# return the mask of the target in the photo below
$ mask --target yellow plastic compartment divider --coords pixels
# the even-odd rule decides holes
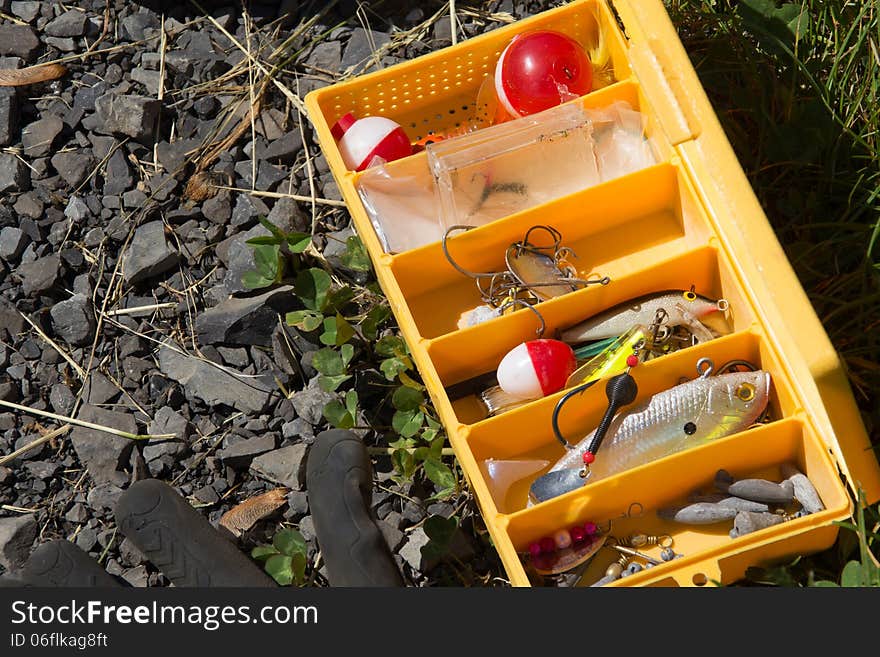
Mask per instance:
[[[684,557],[615,582],[611,586],[690,586],[738,580],[748,566],[830,547],[838,533],[834,521],[848,518],[854,504],[840,477],[853,489],[861,486],[870,501],[880,498],[880,470],[838,357],[783,252],[725,136],[660,0],[578,0],[416,59],[311,92],[305,102],[321,146],[428,391],[477,500],[512,585],[531,585],[519,554],[535,539],[576,522],[613,520],[615,528],[673,533]],[[596,108],[618,99],[628,100],[647,117],[647,133],[661,160],[656,166],[501,219],[449,240],[463,261],[486,262],[535,223],[558,223],[590,265],[611,275],[613,284],[580,290],[540,304],[550,333],[623,300],[659,289],[696,287],[731,302],[732,334],[646,363],[639,368],[640,399],[663,389],[680,376],[692,377],[696,358],[748,358],[772,374],[771,423],[627,471],[527,509],[521,486],[503,500],[495,500],[479,466],[481,459],[532,456],[558,457],[548,420],[560,392],[494,418],[480,419],[465,402],[450,400],[444,387],[494,368],[507,350],[534,334],[535,316],[524,309],[460,331],[452,320],[475,299],[465,280],[459,281],[436,243],[396,255],[385,254],[355,187],[360,174],[346,170],[329,128],[346,111],[359,117],[380,114],[399,122],[413,141],[432,131],[453,131],[471,109],[484,76],[491,75],[501,51],[514,35],[535,28],[556,29],[582,41],[596,37],[597,21],[608,40],[615,82],[572,102]],[[681,500],[688,491],[708,484],[720,466],[736,476],[778,477],[780,462],[792,461],[815,483],[826,510],[731,540],[723,530],[678,526],[659,520],[652,511]],[[564,418],[576,431],[596,425],[604,409],[604,396],[587,394]],[[591,561],[584,582],[599,578],[610,557],[604,549]],[[390,169],[424,165],[425,152],[388,165]],[[620,516],[636,501],[645,512],[637,518]]]

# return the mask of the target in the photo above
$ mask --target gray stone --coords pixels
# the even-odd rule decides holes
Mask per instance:
[[[69,199],[68,203],[64,211],[64,215],[74,223],[79,224],[85,221],[85,220],[92,215],[88,205],[80,196],[72,195]]]
[[[231,205],[230,192],[223,190],[215,196],[205,201],[202,205],[202,212],[206,219],[221,225],[228,223],[231,217],[232,207]]]
[[[41,293],[51,290],[56,284],[61,274],[61,260],[59,254],[52,254],[31,262],[20,265],[16,270],[16,274],[22,282],[22,288],[24,293],[29,296],[34,294]]]
[[[5,25],[0,25],[0,55],[14,55],[28,62],[33,62],[41,46],[40,41],[35,31],[29,26],[23,25],[7,24]]]
[[[87,16],[85,12],[71,9],[60,15],[48,23],[44,28],[44,32],[49,35],[55,37],[80,37],[84,35],[86,31]]]
[[[317,537],[312,517],[308,515],[302,518],[298,524],[298,528],[304,539],[308,542],[314,542]]]
[[[263,153],[263,157],[268,160],[278,160],[284,162],[292,162],[302,150],[302,135],[299,134],[299,130],[292,130],[270,144]]]
[[[0,400],[12,402],[16,402],[19,401],[20,397],[17,384],[10,381],[0,383]]]
[[[179,413],[167,406],[162,406],[157,410],[153,419],[148,425],[147,433],[151,435],[157,435],[172,434],[177,438],[183,440],[187,439],[191,431],[190,423]]]
[[[416,571],[422,571],[424,562],[421,550],[423,546],[427,545],[430,540],[422,527],[421,526],[409,533],[405,545],[400,549],[399,554],[410,567]]]
[[[76,48],[76,44],[73,38],[45,37],[44,39],[46,44],[53,47],[58,50],[64,52],[73,52]]]
[[[243,466],[251,462],[255,457],[275,449],[276,444],[274,435],[271,433],[256,437],[239,441],[217,452],[217,456],[226,464],[235,467]]]
[[[397,551],[397,550],[403,542],[405,538],[405,534],[396,527],[386,522],[379,521],[377,524],[387,544],[392,551]]]
[[[159,29],[160,23],[157,17],[151,12],[145,11],[141,11],[129,15],[122,19],[122,25],[126,34],[131,41],[140,41],[148,37],[148,31],[154,31]]]
[[[272,223],[277,226],[287,226],[290,230],[299,232],[310,233],[311,231],[310,221],[297,202],[293,199],[285,197],[277,200],[267,218]]]
[[[90,527],[83,527],[77,534],[75,540],[75,544],[81,549],[86,552],[88,552],[95,548],[98,543],[97,533],[95,529]]]
[[[0,466],[0,485],[7,485],[11,484],[14,479],[14,474],[12,470],[4,466]]]
[[[308,514],[309,509],[307,492],[303,491],[292,490],[287,496],[288,509],[284,514],[286,518],[292,518],[301,517]]]
[[[0,146],[6,146],[16,141],[16,133],[18,129],[18,123],[19,117],[17,97],[13,89],[0,88]]]
[[[387,33],[370,30],[369,32],[360,27],[356,27],[352,31],[350,39],[346,45],[340,66],[343,70],[362,63],[373,55],[373,48],[379,49],[382,46],[390,42],[390,37]]]
[[[183,442],[172,440],[165,440],[158,443],[154,443],[144,446],[142,453],[145,460],[149,463],[159,460],[163,457],[170,456],[174,460],[187,451],[187,446]]]
[[[130,76],[132,80],[144,86],[146,93],[152,96],[157,95],[161,81],[161,74],[159,71],[149,70],[142,68],[136,68],[131,71]]]
[[[0,563],[8,570],[15,570],[21,567],[27,559],[32,545],[37,535],[39,526],[32,514],[0,518]]]
[[[150,578],[145,566],[142,565],[127,569],[121,573],[120,577],[130,584],[134,589],[139,589],[148,587]]]
[[[26,247],[30,242],[30,238],[21,229],[12,226],[8,226],[0,230],[0,259],[10,262],[17,261]]]
[[[142,141],[151,138],[156,127],[161,106],[161,102],[155,99],[132,95],[107,94],[95,98],[96,122],[96,131],[103,134],[117,134],[126,135],[138,141]]]
[[[23,128],[21,136],[25,154],[30,157],[42,157],[51,153],[54,141],[63,129],[64,125],[61,119],[55,116],[49,115],[30,124]]]
[[[339,71],[341,62],[342,54],[341,43],[337,40],[318,42],[306,59],[306,63],[321,72],[334,74]]]
[[[270,481],[281,485],[293,490],[303,488],[305,484],[305,466],[307,455],[308,447],[305,443],[285,447],[263,454],[252,461],[250,471]]]
[[[52,156],[51,163],[54,168],[70,187],[75,188],[79,186],[93,170],[95,162],[89,151],[71,151],[69,152],[59,152]]]
[[[157,144],[157,154],[159,161],[165,170],[169,172],[174,172],[183,168],[190,158],[190,152],[199,147],[201,142],[196,139],[187,139],[181,140],[179,139],[172,142],[162,141]]]
[[[201,344],[229,344],[270,346],[272,333],[277,324],[277,315],[285,313],[293,309],[296,299],[291,286],[282,286],[254,297],[242,298],[230,298],[199,314],[195,323],[196,332]]]
[[[10,5],[10,9],[11,13],[26,22],[30,23],[39,15],[42,3],[38,1],[23,1],[13,0]]]
[[[209,405],[220,404],[231,406],[243,412],[260,412],[265,408],[274,391],[274,387],[258,378],[237,376],[208,362],[180,353],[163,345],[159,353],[159,362],[162,372],[182,385],[188,393],[200,399]]]
[[[234,348],[219,346],[218,345],[217,350],[226,364],[239,369],[242,369],[248,366],[251,362],[247,349],[243,348]]]
[[[102,191],[106,195],[119,195],[131,188],[133,181],[128,164],[122,149],[117,149],[110,157],[106,164],[106,168],[104,174],[104,186]]]
[[[45,480],[54,477],[55,475],[61,467],[58,463],[37,460],[39,461],[30,461],[25,464],[25,468],[28,470],[32,477]]]
[[[337,395],[333,393],[326,392],[320,388],[319,381],[320,377],[316,376],[309,381],[308,387],[293,394],[291,401],[297,413],[297,415],[311,424],[316,425],[323,421],[323,409],[326,404],[336,399]]]
[[[223,281],[224,286],[229,294],[249,291],[243,284],[241,279],[244,273],[255,269],[254,254],[253,248],[245,242],[253,237],[269,235],[269,230],[258,224],[246,232],[238,234],[218,245],[217,254],[226,265],[227,271]],[[287,228],[282,224],[275,224],[282,228]]]
[[[26,323],[22,316],[13,304],[0,296],[0,329],[6,329],[12,337],[24,331]]]
[[[179,253],[171,248],[166,241],[163,221],[153,221],[142,225],[137,228],[125,256],[124,265],[124,279],[130,283],[136,283],[165,272],[176,266],[179,260]]]
[[[114,400],[120,393],[117,386],[99,371],[93,370],[84,384],[82,394],[84,401],[89,404],[96,406],[106,404]]]
[[[12,154],[0,153],[0,193],[25,191],[29,190],[31,181],[30,170],[22,160]]]
[[[211,505],[217,503],[220,498],[216,491],[213,487],[208,485],[200,488],[193,493],[193,495],[200,503]]]
[[[69,344],[80,346],[90,343],[94,337],[95,321],[90,300],[81,294],[75,294],[74,296],[51,307],[50,313],[55,333]]]
[[[111,483],[101,483],[92,487],[88,492],[86,501],[91,508],[100,512],[112,512],[115,508],[124,490],[118,486]]]
[[[134,443],[132,440],[103,431],[77,426],[71,434],[71,440],[80,462],[87,470],[96,484],[111,483],[117,486],[123,486],[128,480],[128,476],[119,470],[128,463]],[[105,410],[97,407],[86,405],[81,408],[76,418],[91,423],[132,433],[137,433],[137,425],[131,414]]]
[[[75,396],[68,386],[60,383],[52,385],[50,392],[49,400],[52,407],[57,414],[68,415],[72,412],[75,402]]]
[[[87,521],[89,517],[88,511],[85,505],[81,503],[75,503],[64,515],[64,519],[72,523],[83,523]]]
[[[26,217],[37,220],[43,218],[44,205],[35,192],[31,191],[23,194],[19,196],[14,205],[15,212],[21,217]]]
[[[231,220],[232,226],[244,226],[254,222],[260,216],[267,216],[269,212],[268,208],[259,198],[244,194],[239,194],[236,200],[232,211]]]

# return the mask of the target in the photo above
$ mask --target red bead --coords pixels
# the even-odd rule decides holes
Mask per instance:
[[[584,541],[586,538],[586,534],[585,529],[579,526],[575,526],[570,529],[570,534],[574,542],[577,543]]]
[[[555,551],[556,547],[556,543],[552,537],[545,537],[540,540],[539,545],[542,553],[551,553]]]
[[[540,555],[542,551],[541,546],[537,543],[531,543],[529,546],[529,552],[533,559],[534,558]]]
[[[639,363],[639,358],[634,353],[626,358],[626,365],[631,368],[636,367]]]
[[[588,451],[583,453],[582,459],[585,465],[589,465],[593,463],[595,459],[595,455]]]
[[[596,524],[592,522],[588,522],[584,524],[584,531],[590,536],[594,535],[598,532],[598,528]]]

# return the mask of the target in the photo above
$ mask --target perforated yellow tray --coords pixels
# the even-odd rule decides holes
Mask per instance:
[[[305,101],[323,150],[452,445],[480,505],[485,521],[513,586],[528,586],[530,581],[518,555],[534,540],[577,522],[615,520],[615,531],[635,530],[671,534],[681,558],[615,582],[611,586],[729,583],[741,577],[748,566],[830,547],[839,531],[833,521],[849,518],[858,487],[871,502],[880,498],[880,471],[839,360],[781,248],[730,147],[660,0],[616,0],[614,10],[603,0],[582,0],[551,10],[409,62],[309,93]],[[494,499],[479,467],[480,460],[539,456],[555,462],[563,452],[552,435],[550,417],[561,392],[493,418],[481,419],[470,401],[451,402],[444,388],[495,368],[509,349],[534,335],[535,317],[526,308],[459,331],[455,323],[461,312],[481,303],[472,282],[450,267],[438,242],[396,255],[385,254],[355,187],[360,174],[346,170],[329,129],[342,114],[387,116],[402,125],[411,139],[455,129],[471,110],[484,77],[492,74],[501,51],[515,34],[538,27],[561,31],[584,43],[594,40],[599,29],[609,38],[615,82],[572,102],[600,108],[623,99],[648,117],[647,133],[662,160],[655,166],[499,220],[452,238],[458,262],[473,271],[491,271],[502,266],[504,249],[533,225],[552,223],[579,255],[579,264],[612,277],[610,286],[592,286],[539,304],[549,334],[617,303],[658,290],[691,288],[730,301],[732,334],[648,362],[638,368],[639,400],[667,388],[680,377],[694,378],[694,362],[705,355],[718,364],[737,357],[750,360],[771,373],[773,422],[642,466],[526,509],[524,488],[515,488],[503,499]],[[758,476],[780,479],[779,463],[791,460],[813,481],[826,507],[823,511],[731,540],[724,529],[677,525],[658,519],[654,511],[709,483],[721,466],[737,477]],[[596,426],[607,402],[597,393],[567,407],[565,425],[571,432]],[[583,582],[597,579],[609,556],[597,557]],[[424,152],[387,165],[392,172],[417,164]],[[635,502],[645,509],[640,518],[619,519]]]

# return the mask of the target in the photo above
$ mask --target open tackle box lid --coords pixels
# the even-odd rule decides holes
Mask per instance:
[[[788,260],[730,144],[669,17],[660,0],[616,0],[611,3],[627,40],[628,58],[659,123],[686,168],[725,251],[730,256],[741,283],[750,290],[755,308],[770,339],[774,341],[788,368],[792,384],[797,387],[823,440],[827,443],[848,486],[857,497],[861,487],[869,504],[880,499],[880,468],[865,429],[841,361]]]
[[[389,116],[415,141],[427,131],[453,130],[483,79],[492,74],[503,47],[516,35],[531,29],[555,29],[575,38],[605,30],[615,75],[614,84],[581,97],[587,107],[618,98],[634,99],[660,142],[661,163],[651,169],[588,189],[593,207],[579,205],[587,194],[577,193],[495,221],[462,237],[475,255],[505,236],[535,216],[547,223],[551,212],[564,211],[571,231],[582,230],[580,216],[589,210],[602,229],[612,224],[601,215],[630,211],[642,213],[663,194],[649,187],[668,183],[692,200],[705,227],[675,241],[683,243],[681,252],[649,245],[631,258],[651,252],[648,262],[621,265],[624,275],[611,283],[644,294],[644,284],[632,280],[649,275],[680,282],[701,274],[690,269],[716,259],[748,308],[735,336],[724,336],[714,348],[721,355],[744,347],[765,357],[765,342],[787,401],[789,416],[756,431],[743,442],[764,452],[767,458],[791,457],[800,449],[827,481],[835,480],[831,515],[803,517],[795,530],[771,529],[738,539],[734,548],[708,542],[693,559],[683,559],[672,579],[687,584],[692,573],[721,573],[721,560],[732,564],[728,580],[755,560],[828,548],[837,534],[830,521],[846,519],[853,505],[840,482],[841,476],[856,498],[861,489],[869,503],[880,500],[880,467],[864,427],[842,363],[793,270],[728,141],[661,0],[577,0],[518,21],[429,54],[310,92],[304,101],[324,155],[375,268],[375,272],[463,469],[480,503],[488,527],[514,585],[529,583],[517,552],[555,517],[562,523],[577,520],[584,511],[611,514],[614,501],[586,495],[574,499],[571,492],[530,509],[507,513],[493,500],[472,446],[488,432],[457,414],[444,385],[486,371],[490,363],[477,352],[497,337],[512,348],[533,327],[534,317],[524,310],[491,320],[504,330],[474,327],[457,332],[435,316],[457,311],[442,304],[459,298],[425,293],[437,279],[454,274],[435,243],[397,254],[386,253],[357,188],[365,173],[347,170],[331,129],[344,114]],[[678,471],[666,458],[629,477],[645,495],[664,476],[698,486],[697,474]],[[535,431],[548,413],[546,404],[493,425],[499,447],[508,433]],[[425,151],[388,164],[390,169],[408,172],[413,162],[423,167]],[[636,236],[643,224],[618,220],[613,237]],[[565,305],[565,296],[545,302],[558,327]],[[717,454],[732,462],[739,458],[734,444],[717,445]],[[703,454],[692,461],[704,468],[724,466]],[[658,381],[663,366],[646,365],[644,376]],[[671,360],[679,370],[689,357],[672,354],[656,361]],[[581,303],[596,297],[583,290],[571,294]],[[662,275],[668,263],[683,269],[674,276]],[[705,285],[722,276],[718,271],[701,276]],[[768,465],[743,459],[742,468]],[[644,572],[632,580],[650,582]],[[465,346],[466,355],[456,354],[456,346]],[[668,484],[661,497],[669,499]]]

